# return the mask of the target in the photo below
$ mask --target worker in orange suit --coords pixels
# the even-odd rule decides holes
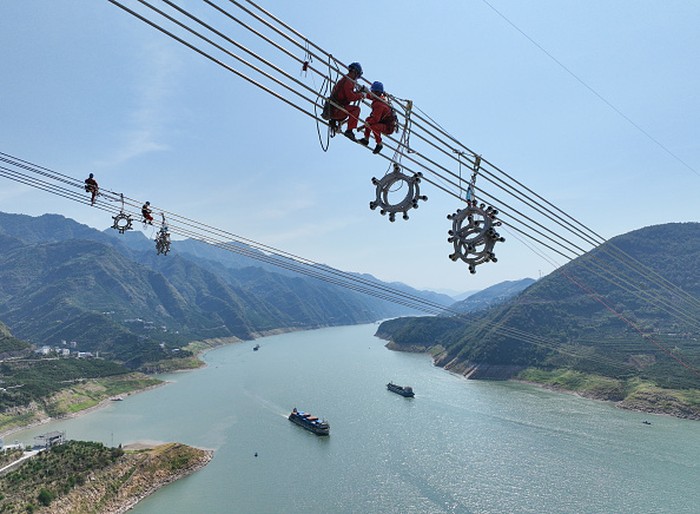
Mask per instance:
[[[372,102],[372,110],[370,116],[366,118],[364,128],[364,137],[357,142],[367,147],[369,143],[369,134],[372,133],[376,141],[376,145],[373,151],[374,155],[380,153],[383,147],[381,134],[386,134],[388,135],[394,133],[396,118],[386,100],[384,93],[384,88],[382,82],[374,81],[370,88],[370,92],[367,96]]]
[[[330,97],[331,103],[329,116],[332,127],[336,130],[347,118],[347,127],[343,134],[353,141],[356,141],[354,131],[358,124],[360,113],[360,107],[352,103],[363,99],[367,89],[363,85],[357,90],[355,89],[356,83],[363,73],[361,65],[357,62],[353,62],[348,67],[348,73],[341,78],[336,84],[333,89]]]

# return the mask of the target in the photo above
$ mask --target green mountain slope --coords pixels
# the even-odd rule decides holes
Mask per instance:
[[[31,345],[12,336],[10,331],[7,326],[0,322],[0,359],[4,359],[9,357],[18,356],[25,354],[30,350]]]
[[[394,320],[381,325],[378,335],[391,340],[394,348],[431,349],[436,353],[436,364],[474,378],[509,378],[529,366],[546,370],[569,369],[625,380],[636,377],[664,387],[700,388],[700,244],[700,223],[677,223],[641,229],[615,238],[588,254],[571,262],[531,286],[511,301],[483,312],[458,319],[441,320],[418,318]],[[640,274],[619,263],[619,256],[637,268],[639,263],[653,271]],[[681,289],[682,293],[673,293],[654,284],[658,279]]]

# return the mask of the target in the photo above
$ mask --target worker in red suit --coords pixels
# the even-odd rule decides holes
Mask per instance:
[[[364,137],[357,142],[367,147],[369,143],[369,134],[372,133],[377,143],[372,153],[377,154],[383,149],[382,139],[381,134],[392,134],[396,127],[396,117],[386,100],[384,93],[384,88],[382,82],[374,81],[370,88],[370,92],[366,97],[372,101],[372,110],[370,116],[366,118],[364,128]]]
[[[84,180],[85,186],[85,191],[91,193],[91,206],[94,206],[97,195],[98,195],[99,189],[97,181],[94,178],[94,174],[90,173],[88,178]]]
[[[143,223],[146,224],[150,224],[152,225],[153,220],[152,211],[150,207],[150,202],[146,201],[141,210],[143,218]]]
[[[352,103],[363,99],[367,89],[362,85],[357,91],[355,90],[356,82],[362,75],[362,68],[359,62],[352,62],[348,68],[348,73],[341,78],[336,84],[333,89],[330,97],[331,103],[330,122],[332,127],[336,129],[347,119],[347,127],[343,134],[354,142],[356,140],[354,132],[358,124],[360,113],[360,107]]]

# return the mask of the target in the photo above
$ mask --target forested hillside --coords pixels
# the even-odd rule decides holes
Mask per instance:
[[[377,335],[390,340],[393,348],[434,351],[436,364],[474,378],[508,378],[530,366],[545,370],[569,369],[625,380],[635,377],[663,387],[700,388],[700,274],[700,223],[677,223],[644,228],[615,238],[593,251],[569,263],[531,286],[511,301],[483,312],[456,318],[405,318],[382,323]]]
[[[0,322],[0,359],[3,359],[12,356],[20,355],[29,352],[31,345],[12,336],[12,335],[7,326]]]
[[[151,449],[132,451],[106,447],[100,443],[70,440],[60,445],[56,445],[25,461],[16,469],[0,477],[0,513],[55,513],[126,512],[137,501],[164,485],[196,471],[207,464],[211,459],[213,452],[194,448],[178,443],[164,444]]]

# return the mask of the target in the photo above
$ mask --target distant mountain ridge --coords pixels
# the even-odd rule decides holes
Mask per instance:
[[[15,337],[38,344],[57,344],[63,341],[77,341],[83,349],[100,352],[132,367],[168,357],[188,340],[217,337],[249,339],[260,333],[278,329],[305,328],[370,322],[411,312],[404,307],[307,277],[278,270],[249,258],[229,253],[195,241],[175,241],[172,253],[165,257],[156,255],[153,242],[138,232],[121,235],[98,231],[57,215],[46,215],[35,218],[22,215],[0,213],[0,319],[8,325]],[[451,303],[451,299],[443,294],[444,305]],[[423,293],[404,286],[418,295]]]
[[[462,313],[476,312],[505,302],[536,282],[531,278],[525,278],[517,281],[506,281],[499,283],[473,294],[462,300],[450,306],[450,311]]]

